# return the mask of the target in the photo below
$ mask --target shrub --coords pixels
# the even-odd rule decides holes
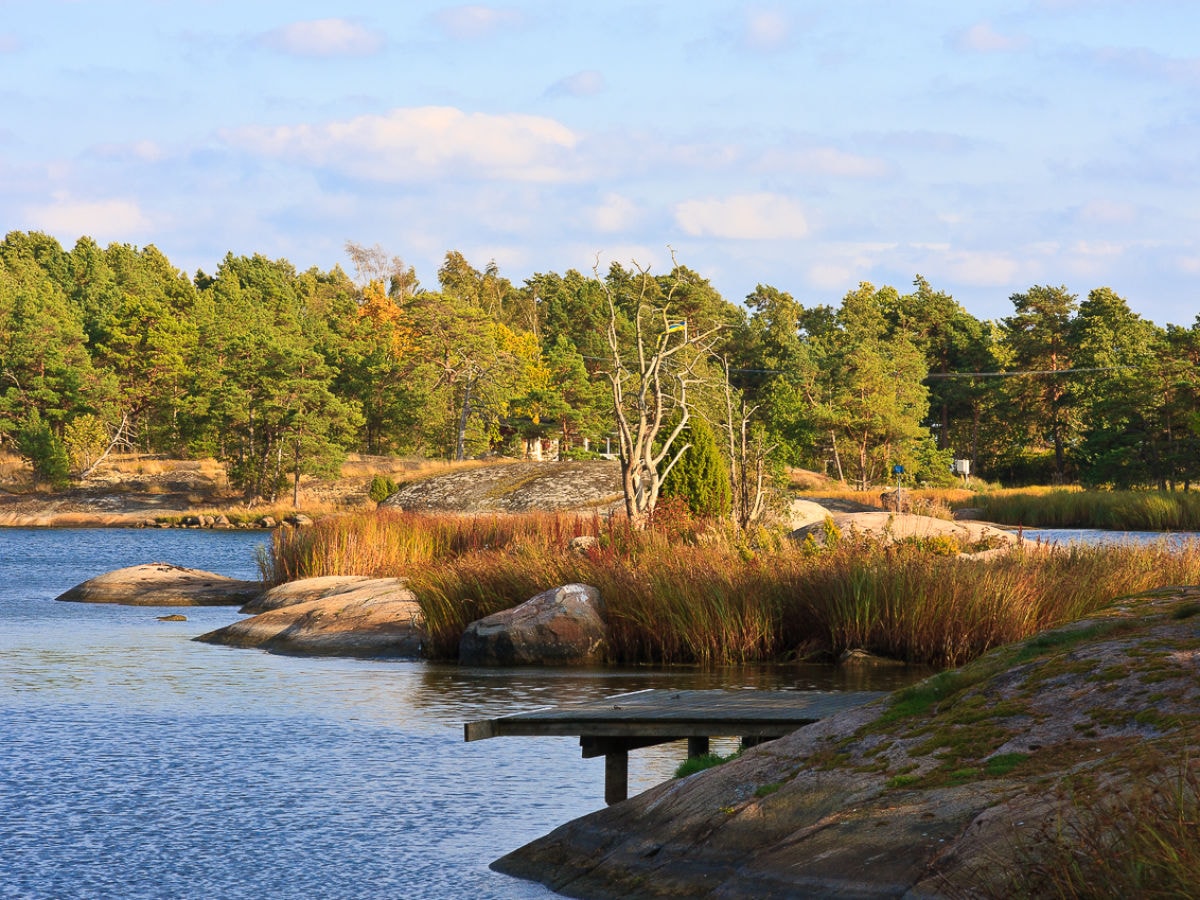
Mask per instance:
[[[728,516],[731,500],[731,491],[729,469],[717,446],[716,439],[711,427],[701,419],[691,418],[682,435],[690,445],[668,473],[661,486],[661,496],[683,498],[695,515],[713,517]]]
[[[70,486],[70,461],[66,447],[49,425],[35,411],[16,433],[18,451],[31,462],[35,481],[48,484],[53,489],[60,490]]]
[[[381,503],[397,491],[398,486],[391,478],[385,475],[376,474],[372,479],[368,492],[369,498],[377,503]]]

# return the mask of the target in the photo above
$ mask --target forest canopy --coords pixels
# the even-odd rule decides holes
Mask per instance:
[[[688,414],[710,424],[728,458],[736,431],[771,449],[772,464],[813,468],[860,487],[885,482],[898,464],[917,482],[948,483],[953,459],[969,459],[972,473],[1007,484],[1076,482],[1100,486],[1188,489],[1200,470],[1200,323],[1160,326],[1141,318],[1109,287],[1094,288],[1082,299],[1064,286],[1036,285],[1011,297],[1012,314],[997,321],[981,321],[918,275],[909,290],[863,283],[834,303],[802,303],[780,288],[762,284],[737,303],[724,298],[697,272],[682,265],[657,274],[615,263],[603,272],[538,273],[515,285],[491,262],[477,269],[458,251],[447,252],[435,286],[422,286],[411,267],[378,249],[347,245],[349,268],[297,270],[288,260],[228,254],[212,273],[182,273],[156,248],[80,240],[68,251],[44,233],[13,231],[0,244],[0,445],[28,458],[40,479],[57,485],[84,474],[109,447],[158,454],[217,457],[246,496],[274,498],[305,475],[334,471],[347,451],[459,458],[493,452],[521,455],[534,443],[551,442],[564,457],[609,450],[616,435],[611,371],[637,353],[644,327],[712,337],[667,362],[689,372]]]

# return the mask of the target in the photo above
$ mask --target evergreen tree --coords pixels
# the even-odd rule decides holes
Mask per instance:
[[[687,448],[664,478],[660,494],[664,497],[677,497],[684,500],[694,514],[709,517],[724,517],[729,514],[731,498],[729,467],[719,450],[714,432],[709,424],[699,417],[692,417],[688,422],[681,437],[687,442]]]

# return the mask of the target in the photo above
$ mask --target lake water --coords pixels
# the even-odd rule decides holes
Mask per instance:
[[[1200,540],[1200,532],[1180,532],[1172,533],[1141,531],[1120,531],[1099,529],[1067,528],[1046,529],[1032,528],[1025,528],[1020,531],[1024,540],[1065,546],[1074,543],[1089,545],[1106,544],[1156,544],[1162,542],[1176,549],[1185,543]]]
[[[480,670],[417,662],[295,658],[197,643],[191,638],[240,618],[232,608],[186,608],[186,623],[159,622],[163,609],[54,602],[55,596],[89,577],[127,565],[163,561],[244,578],[256,578],[255,548],[265,540],[263,533],[132,529],[0,530],[0,898],[547,898],[548,890],[491,872],[487,863],[554,827],[602,806],[604,759],[583,760],[573,738],[504,738],[465,744],[463,722],[650,687],[817,689],[887,689],[914,677],[902,672],[865,679],[814,666],[705,672],[673,670]],[[630,791],[641,791],[667,778],[686,753],[678,744],[631,753]],[[734,743],[713,742],[715,751],[728,752]]]

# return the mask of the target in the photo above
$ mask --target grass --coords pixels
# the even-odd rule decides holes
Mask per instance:
[[[1149,779],[1128,792],[1113,792],[1107,796],[1082,791],[1071,799],[1066,814],[1043,826],[1012,883],[1013,896],[1049,896],[1071,900],[1086,898],[1195,898],[1200,877],[1200,763],[1186,755],[1174,762],[1160,760],[1163,771],[1173,773],[1166,778]]]
[[[1076,489],[1025,489],[997,491],[979,495],[971,502],[982,509],[983,518],[997,523],[1030,527],[1095,528],[1122,530],[1167,531],[1185,531],[1200,530],[1200,492],[1126,491],[1087,491]]]
[[[678,766],[674,774],[674,778],[682,778],[720,765],[740,757],[741,751],[739,750],[727,755],[723,755],[716,753],[708,753],[690,757]],[[780,784],[773,787],[777,790]],[[756,796],[766,796],[762,794]]]
[[[569,583],[594,584],[605,600],[609,625],[609,659],[618,664],[734,664],[804,658],[829,658],[855,648],[908,662],[939,667],[959,666],[989,650],[1087,615],[1117,598],[1172,584],[1200,583],[1200,547],[1075,547],[1058,553],[1018,552],[984,560],[961,560],[911,543],[884,548],[845,538],[829,549],[768,540],[752,546],[743,538],[674,516],[644,531],[631,530],[622,520],[549,514],[461,517],[375,510],[327,518],[310,528],[279,530],[263,563],[265,577],[272,583],[319,575],[352,574],[405,577],[421,603],[431,635],[430,655],[454,659],[462,632],[471,621],[518,604],[548,588]],[[570,549],[572,538],[592,534],[595,545],[583,550]]]

